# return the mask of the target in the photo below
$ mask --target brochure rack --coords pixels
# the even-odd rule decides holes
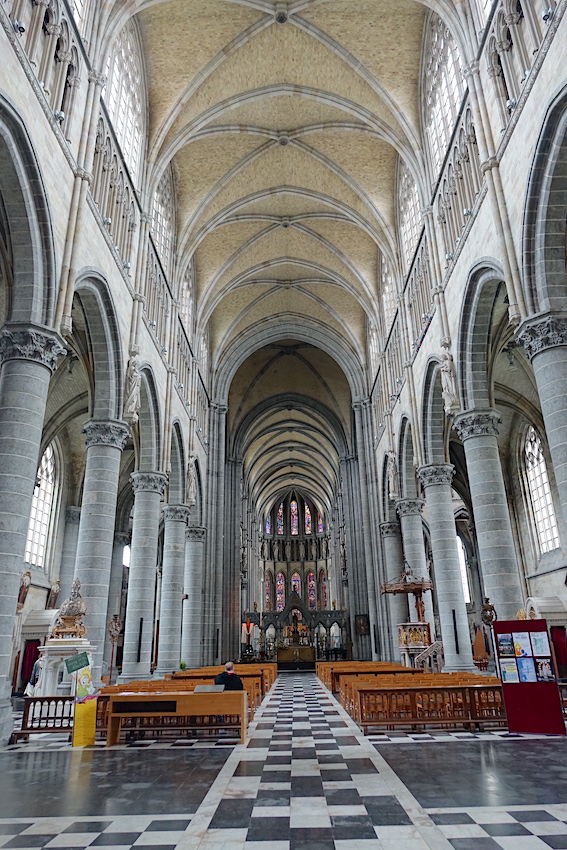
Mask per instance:
[[[556,675],[555,661],[547,629],[547,621],[543,619],[527,620],[496,621],[493,626],[498,671],[501,678],[509,728],[510,732],[565,735],[565,727]]]

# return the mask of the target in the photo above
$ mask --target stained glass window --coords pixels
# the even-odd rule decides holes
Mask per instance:
[[[290,511],[291,535],[298,535],[298,507],[297,503],[294,499],[290,505]]]
[[[324,526],[323,519],[320,513],[318,513],[317,516],[317,527],[318,533],[323,533],[324,531]]]
[[[296,572],[292,575],[291,584],[292,591],[296,592],[299,595],[301,595],[301,580],[299,574]]]
[[[278,510],[277,517],[277,535],[284,535],[284,524],[283,507],[283,503],[281,503]]]
[[[279,572],[276,578],[276,611],[282,611],[285,607],[285,582],[283,574]]]
[[[309,610],[315,610],[317,605],[316,583],[315,576],[314,572],[309,572],[307,576],[307,586],[308,606]]]
[[[271,574],[266,572],[265,581],[265,610],[270,611],[272,607],[271,598],[271,590],[272,592],[271,583]]]
[[[321,602],[323,610],[328,610],[327,584],[327,578],[324,572],[321,575]]]
[[[305,534],[312,534],[312,522],[311,513],[310,509],[306,503],[305,506]]]
[[[265,533],[267,534],[271,534],[271,517],[269,514],[266,519],[265,526]]]
[[[56,473],[54,448],[49,444],[41,460],[37,475],[36,484],[33,495],[25,552],[25,562],[41,568],[45,568],[45,554],[54,498]]]
[[[554,509],[541,440],[534,428],[530,426],[527,431],[525,440],[524,451],[525,468],[540,549],[542,553],[558,548],[560,544]]]

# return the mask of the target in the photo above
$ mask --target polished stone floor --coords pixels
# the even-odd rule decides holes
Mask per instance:
[[[567,848],[567,740],[511,736],[371,736],[366,739],[312,673],[281,676],[256,715],[246,746],[169,743],[143,741],[140,745],[72,750],[65,741],[40,738],[0,752],[0,847],[28,850],[44,847],[65,850],[104,847],[108,850],[247,850],[456,850],[538,850]]]

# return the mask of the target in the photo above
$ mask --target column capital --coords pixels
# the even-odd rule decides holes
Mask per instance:
[[[567,317],[548,313],[530,317],[522,323],[516,336],[516,341],[523,346],[527,356],[531,360],[539,353],[547,349],[567,345]]]
[[[478,75],[479,71],[479,64],[478,60],[473,60],[462,69],[462,76],[466,79],[474,75]]]
[[[497,437],[499,433],[498,426],[503,421],[496,411],[489,409],[480,411],[469,410],[455,416],[453,426],[463,442],[472,437],[479,436],[492,436]]]
[[[106,84],[107,79],[105,74],[93,68],[89,71],[88,76],[89,82],[95,83],[95,86],[102,87]]]
[[[193,541],[202,542],[205,540],[206,532],[206,528],[202,527],[191,526],[186,529],[186,539]]]
[[[163,516],[165,522],[173,521],[186,523],[189,517],[190,512],[188,507],[184,505],[166,505],[163,510]]]
[[[158,493],[161,497],[164,493],[167,482],[167,476],[163,473],[153,471],[149,472],[142,472],[138,471],[131,474],[130,479],[135,494],[140,491]]]
[[[399,500],[396,505],[396,510],[399,517],[410,515],[422,515],[424,504],[424,500],[419,498],[407,499]]]
[[[68,506],[65,510],[65,524],[80,524],[81,508],[76,506]]]
[[[451,485],[455,469],[453,465],[449,463],[441,464],[430,464],[422,466],[417,469],[417,476],[425,488],[429,486],[444,484]]]
[[[66,354],[66,350],[59,336],[54,332],[38,326],[25,326],[6,324],[0,332],[0,357],[1,361],[12,360],[26,360],[35,362],[47,367],[52,373],[56,369],[59,356]]]
[[[85,441],[87,448],[96,445],[107,445],[118,449],[122,451],[130,434],[129,428],[122,421],[98,421],[92,420],[84,424],[82,433],[86,435]]]
[[[211,402],[210,405],[211,410],[219,415],[226,415],[228,408],[224,403]]]
[[[117,545],[124,546],[128,545],[130,539],[130,535],[126,532],[114,532],[114,544]]]
[[[396,536],[400,534],[400,529],[399,525],[397,521],[389,522],[380,523],[380,533],[383,538],[387,537]]]

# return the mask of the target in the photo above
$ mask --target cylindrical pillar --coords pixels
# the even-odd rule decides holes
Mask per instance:
[[[77,550],[79,528],[81,509],[75,506],[68,506],[65,511],[65,522],[60,567],[59,580],[60,584],[59,605],[69,597],[74,576]]]
[[[396,508],[400,521],[403,544],[404,557],[412,572],[416,577],[430,580],[425,551],[423,533],[422,515],[424,500],[416,498],[407,498],[397,502]],[[423,600],[425,608],[425,619],[429,624],[432,640],[435,636],[434,617],[431,591],[426,591]],[[409,608],[410,621],[414,619],[414,611]],[[408,599],[409,605],[412,605],[413,599]]]
[[[202,662],[203,628],[203,575],[206,529],[201,527],[189,527],[186,532],[184,594],[181,653],[181,659],[190,668],[199,667]]]
[[[498,430],[497,425],[502,421],[494,410],[468,411],[458,415],[454,421],[454,426],[464,445],[484,590],[485,594],[494,606],[500,619],[514,619],[518,610],[523,606],[523,592],[521,587],[510,517],[501,466],[497,440]]]
[[[451,463],[424,465],[418,469],[418,475],[423,484],[425,492],[430,528],[435,578],[446,670],[478,672],[473,662],[471,642],[466,608],[460,571],[452,498],[451,483],[453,478],[454,468]]]
[[[2,590],[0,597],[0,742],[7,743],[13,728],[12,710],[10,701],[11,685],[9,678],[14,622],[19,584],[24,567],[24,556],[33,494],[35,483],[49,381],[57,363],[58,356],[66,352],[56,335],[44,328],[11,326],[6,325],[0,335],[0,355],[2,362],[0,373],[0,570]]]
[[[82,430],[86,437],[87,455],[74,577],[81,581],[81,594],[87,606],[85,621],[87,628],[87,637],[93,646],[93,681],[99,685],[106,632],[108,600],[116,511],[117,494],[121,454],[129,434],[129,428],[122,422],[109,422],[89,421]]]
[[[538,390],[549,449],[553,465],[558,494],[563,514],[563,519],[567,524],[567,317],[554,315],[550,313],[543,313],[529,318],[521,325],[517,338],[531,361]]]
[[[388,582],[398,580],[403,570],[403,556],[399,522],[393,521],[379,524],[383,545],[385,569]],[[400,656],[397,624],[408,622],[408,603],[407,596],[402,594],[389,594],[388,600],[391,624],[391,645],[392,657],[399,661]]]
[[[112,644],[108,632],[108,624],[111,618],[115,615],[121,616],[121,609],[122,591],[124,567],[124,548],[128,542],[128,535],[123,533],[116,533],[114,536],[114,542],[112,554],[111,566],[106,617],[106,625],[104,651],[103,655],[105,670],[110,667],[110,663],[112,650]]]
[[[122,671],[120,681],[125,682],[135,679],[148,679],[151,674],[151,657],[153,630],[157,553],[160,511],[160,504],[166,485],[166,476],[159,472],[134,472],[131,477],[134,494],[134,509],[127,605],[125,621]]]
[[[184,505],[169,505],[164,508],[164,539],[160,615],[157,675],[159,677],[178,669],[181,659],[181,642],[185,549],[185,540],[189,508]]]

